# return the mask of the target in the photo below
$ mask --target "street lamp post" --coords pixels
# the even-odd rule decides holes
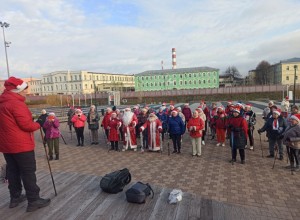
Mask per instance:
[[[7,42],[5,38],[5,35],[4,28],[8,28],[9,26],[9,24],[5,22],[1,22],[0,20],[0,26],[2,27],[3,31],[4,45],[6,58],[7,70],[8,78],[10,77],[9,68],[8,60],[7,51],[7,47],[9,47],[9,44],[12,42]]]
[[[297,65],[294,65],[294,90],[293,94],[294,92],[293,97],[293,104],[295,107],[295,103],[296,89],[296,75]]]

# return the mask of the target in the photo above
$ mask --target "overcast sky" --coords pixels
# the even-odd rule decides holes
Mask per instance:
[[[63,70],[82,70],[113,73],[124,73],[134,74],[149,70],[160,70],[163,59],[165,69],[172,69],[171,50],[174,46],[177,51],[177,68],[199,67],[206,66],[220,69],[222,74],[228,66],[236,66],[243,76],[250,70],[255,68],[260,61],[265,60],[273,64],[282,60],[300,56],[300,0],[64,0],[1,0],[0,15],[0,21],[9,23],[10,27],[5,30],[6,40],[11,42],[8,52],[8,56],[11,74],[20,77],[38,77],[42,74]],[[0,38],[0,78],[7,78],[7,73],[2,32]]]

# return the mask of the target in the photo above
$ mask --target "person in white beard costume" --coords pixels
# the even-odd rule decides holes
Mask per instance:
[[[135,152],[137,149],[136,132],[135,128],[138,122],[138,120],[136,116],[131,110],[130,108],[125,108],[125,110],[124,114],[122,118],[123,126],[123,147],[122,151],[124,151],[128,149],[134,149]]]
[[[151,151],[157,151],[161,150],[161,145],[160,134],[162,131],[162,123],[154,113],[150,113],[148,119],[140,129],[140,133],[141,132],[145,129],[148,128],[148,149]]]

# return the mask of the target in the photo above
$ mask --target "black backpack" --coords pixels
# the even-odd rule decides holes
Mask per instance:
[[[128,169],[126,168],[124,168],[124,169],[107,174],[101,179],[100,184],[101,189],[105,192],[110,193],[114,193],[114,194],[119,192],[122,191],[126,184],[127,185],[131,180],[131,175]]]
[[[148,183],[146,184],[145,184],[141,182],[137,182],[129,188],[126,192],[126,198],[128,202],[142,204],[140,203],[145,203],[146,197],[150,195],[152,191],[152,199],[154,195],[154,193],[151,187]]]

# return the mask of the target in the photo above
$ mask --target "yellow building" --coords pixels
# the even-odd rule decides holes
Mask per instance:
[[[58,71],[46,74],[43,74],[41,83],[42,93],[41,95],[62,94],[89,94],[93,93],[97,91],[129,91],[134,90],[134,76],[127,74],[121,74],[103,73],[84,71]]]
[[[300,58],[291,58],[293,59],[283,60],[276,64],[274,64],[276,67],[276,73],[277,71],[280,73],[279,76],[279,80],[280,80],[282,85],[290,85],[294,84],[295,70],[296,67],[296,84],[298,84],[300,83],[298,75],[299,77],[300,73]]]

